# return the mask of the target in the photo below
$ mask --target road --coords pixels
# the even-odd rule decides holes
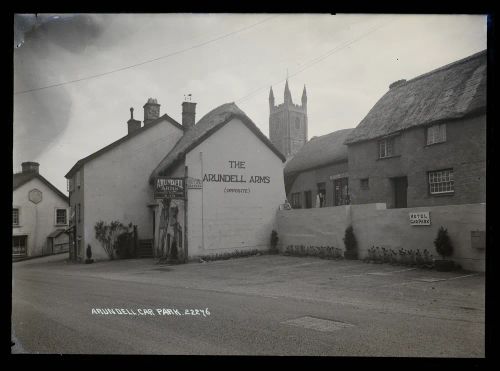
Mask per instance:
[[[59,257],[28,263],[15,263],[13,271],[12,322],[16,345],[13,349],[14,353],[101,354],[162,354],[269,355],[389,356],[484,357],[484,303],[465,298],[468,292],[484,289],[484,283],[457,291],[466,281],[478,278],[457,276],[457,280],[444,281],[439,296],[447,292],[457,309],[449,308],[450,301],[432,309],[413,300],[394,300],[373,290],[371,294],[357,286],[351,290],[327,291],[308,288],[309,295],[300,293],[306,289],[299,284],[286,285],[287,289],[265,289],[260,280],[266,272],[279,284],[288,272],[305,277],[299,282],[306,282],[317,273],[312,267],[337,267],[347,282],[365,274],[369,265],[341,265],[336,262],[298,258],[272,257],[271,262],[262,256],[231,261],[160,268],[152,262],[139,261],[100,263],[89,266],[67,264]],[[390,287],[401,282],[400,273],[393,267],[378,268],[382,273],[365,276],[366,282],[382,279],[377,287]],[[248,266],[265,266],[247,281],[238,277],[224,280],[222,275]],[[415,271],[409,272],[399,268],[404,275],[414,274],[411,282],[420,290],[433,291],[428,282],[416,281]],[[127,309],[129,314],[93,314],[92,309]],[[210,314],[186,315],[186,309],[208,310]],[[162,309],[175,309],[183,315],[158,313]],[[401,297],[401,286],[387,291],[395,291]],[[348,268],[357,270],[351,276]],[[383,305],[388,299],[392,305]]]

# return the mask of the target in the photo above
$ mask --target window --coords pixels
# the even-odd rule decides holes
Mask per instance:
[[[365,179],[360,179],[360,188],[363,190],[368,190],[369,188],[369,178],[363,178]]]
[[[15,226],[19,226],[19,209],[17,208],[13,208],[12,211],[12,225]]]
[[[63,208],[59,208],[57,209],[56,210],[56,225],[66,225],[67,223],[67,210]]]
[[[453,169],[448,169],[446,170],[442,170],[429,172],[429,190],[430,194],[435,194],[454,193],[454,184]]]
[[[446,140],[446,124],[437,124],[439,125],[434,125],[427,128],[427,145],[431,145],[437,143],[445,142]]]
[[[301,208],[301,206],[300,193],[292,193],[291,198],[291,204],[292,208],[296,209]]]
[[[394,155],[394,138],[390,138],[379,141],[379,158],[385,158],[390,157]]]
[[[335,179],[334,182],[334,206],[347,205],[351,204],[350,203],[350,198],[348,190],[348,179],[349,178],[345,177],[343,178]]]

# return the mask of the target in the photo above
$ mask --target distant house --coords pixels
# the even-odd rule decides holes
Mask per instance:
[[[13,174],[13,197],[12,220],[12,254],[14,259],[52,254],[68,250],[68,236],[65,232],[68,226],[68,197],[59,190],[39,173],[39,164],[35,162],[23,162],[22,167],[22,172]]]
[[[398,208],[455,204],[482,203],[486,201],[485,185],[486,179],[486,50],[447,65],[407,81],[400,80],[390,85],[389,90],[375,105],[355,129],[349,133],[345,142],[348,147],[348,155],[351,203],[358,204],[384,202],[388,208]]]
[[[335,206],[349,204],[349,185],[347,147],[344,143],[345,139],[353,129],[343,129],[323,136],[315,137],[308,141],[294,157],[286,163],[284,171],[287,199],[293,208],[305,208]]]

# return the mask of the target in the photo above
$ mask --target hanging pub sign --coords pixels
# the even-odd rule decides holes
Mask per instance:
[[[185,199],[185,186],[184,179],[182,178],[160,177],[155,178],[154,199],[161,199],[165,198],[172,199]]]

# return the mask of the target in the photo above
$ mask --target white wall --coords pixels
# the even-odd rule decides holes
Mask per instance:
[[[188,176],[200,179],[206,174],[233,174],[244,177],[247,183],[221,182],[203,182],[203,189],[188,189],[188,257],[228,252],[236,250],[268,249],[272,229],[275,228],[276,212],[285,199],[283,172],[284,163],[259,139],[239,119],[233,119],[209,137],[186,155],[185,163],[188,168]],[[271,177],[268,184],[248,183],[253,175]],[[229,160],[245,161],[245,169],[230,168]],[[248,189],[250,193],[227,193],[226,189]],[[200,151],[203,153],[201,161]]]
[[[13,227],[13,236],[20,235],[28,235],[27,242],[27,256],[33,256],[42,255],[45,251],[47,240],[47,236],[56,229],[65,228],[55,224],[55,208],[66,208],[69,219],[69,204],[44,183],[38,179],[34,178],[13,191],[13,208],[19,208],[19,227]],[[32,203],[28,198],[28,193],[33,189],[39,189],[42,193],[42,201],[37,204]]]
[[[161,122],[90,161],[84,165],[84,247],[81,251],[85,251],[88,243],[92,246],[93,259],[109,259],[101,244],[96,240],[94,226],[100,219],[107,223],[117,220],[127,225],[131,223],[137,225],[139,239],[153,238],[153,223],[152,212],[147,206],[152,200],[151,188],[148,182],[151,172],[173,147],[184,132],[166,121]]]
[[[278,233],[280,249],[282,250],[290,245],[319,246],[332,246],[344,250],[343,237],[347,226],[352,225],[358,244],[359,257],[364,259],[368,254],[368,249],[374,246],[384,247],[396,251],[401,248],[414,251],[427,249],[435,258],[440,259],[433,243],[441,226],[446,227],[455,250],[450,258],[459,264],[465,269],[475,271],[485,271],[485,250],[473,248],[471,244],[471,231],[485,231],[486,225],[486,204],[449,205],[411,208],[386,209],[385,204],[379,203],[308,209],[287,210],[278,212]],[[413,226],[409,224],[409,212],[430,211],[431,225]]]

